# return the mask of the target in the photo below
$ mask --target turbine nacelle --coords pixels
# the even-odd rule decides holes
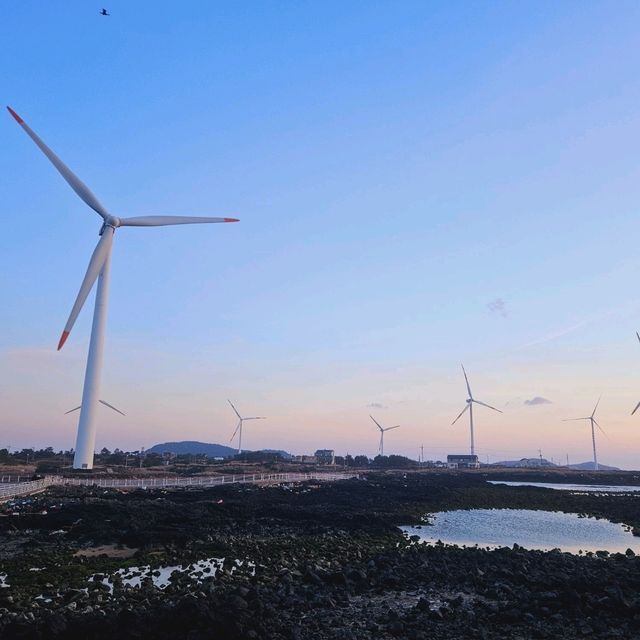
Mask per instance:
[[[101,236],[104,232],[107,227],[111,228],[115,231],[121,224],[120,218],[113,216],[109,215],[108,217],[104,219],[104,222],[100,230],[99,235]]]

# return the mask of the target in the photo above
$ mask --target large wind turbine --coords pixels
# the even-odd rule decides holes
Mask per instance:
[[[587,417],[562,420],[565,421],[577,421],[586,420],[590,421],[592,436],[593,457],[594,465],[594,470],[599,470],[596,447],[595,430],[596,425],[605,436],[606,434],[602,428],[595,419],[595,414],[600,401],[600,397],[597,402],[591,415]]]
[[[465,407],[452,423],[453,426],[458,420],[467,410],[469,411],[470,427],[470,451],[471,455],[475,455],[474,434],[473,411],[473,403],[475,403],[486,407],[498,412],[502,413],[502,411],[485,403],[473,398],[466,372],[463,365],[461,364],[468,392],[468,396]]]
[[[391,427],[382,427],[370,414],[370,417],[375,424],[376,424],[380,431],[379,453],[382,457],[384,454],[384,434],[386,431],[394,429],[400,427],[400,425],[396,425]]]
[[[96,434],[96,414],[98,406],[106,324],[111,253],[114,234],[119,227],[150,227],[183,224],[232,222],[238,221],[233,218],[166,216],[147,216],[124,218],[119,218],[110,214],[91,191],[11,108],[7,107],[13,117],[45,155],[80,198],[102,218],[102,223],[99,233],[100,238],[90,260],[88,268],[58,345],[58,351],[62,348],[70,333],[87,297],[97,280],[97,287],[92,328],[86,367],[73,466],[77,469],[92,469]]]
[[[632,415],[634,415],[640,406],[640,402],[638,402],[631,414]],[[636,333],[637,337],[639,342],[640,342],[640,335],[637,331]]]
[[[229,441],[232,441],[238,432],[239,435],[238,440],[238,454],[242,454],[242,432],[243,422],[251,420],[265,419],[267,418],[263,416],[251,417],[242,417],[234,406],[229,399],[228,402],[237,416],[239,420],[235,431]]]

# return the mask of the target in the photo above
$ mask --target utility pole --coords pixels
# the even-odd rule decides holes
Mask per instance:
[[[144,447],[141,447],[140,454],[139,466],[140,470],[142,468],[144,453]]]
[[[568,468],[569,466],[569,456],[567,452],[566,457],[566,464]]]
[[[420,461],[423,466],[424,462],[424,447],[423,443],[420,447],[421,452],[421,456]]]
[[[539,452],[540,466],[542,466],[542,453],[541,449],[538,449]]]

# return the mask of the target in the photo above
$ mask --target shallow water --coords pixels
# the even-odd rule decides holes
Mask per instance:
[[[495,548],[512,546],[516,544],[528,549],[549,550],[556,548],[573,553],[602,550],[624,553],[630,547],[636,554],[640,552],[640,538],[633,536],[628,527],[602,519],[581,517],[576,514],[546,511],[503,509],[478,509],[474,510],[461,510],[435,513],[429,520],[433,524],[420,527],[401,527],[407,535],[418,535],[423,541],[434,543],[438,541],[449,544]]]
[[[512,486],[516,487],[521,486],[544,488],[577,492],[615,493],[628,492],[640,492],[640,486],[626,485],[597,485],[575,484],[546,483],[536,482],[497,481],[489,480],[488,483],[493,484]]]
[[[184,565],[161,566],[153,568],[149,565],[132,567],[120,569],[113,574],[102,578],[102,583],[109,587],[110,592],[113,592],[113,578],[116,573],[121,577],[123,586],[137,588],[141,586],[143,578],[150,577],[155,588],[164,589],[171,583],[171,575],[175,572],[186,574],[200,582],[208,577],[215,577],[216,573],[223,568],[225,558],[208,558]],[[231,571],[243,566],[245,562],[240,560],[235,560]],[[251,562],[246,562],[247,567],[251,573],[255,572],[255,564]],[[88,579],[93,580],[93,575]]]

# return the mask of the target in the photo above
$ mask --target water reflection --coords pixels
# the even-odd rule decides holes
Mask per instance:
[[[577,492],[600,493],[604,494],[613,493],[619,493],[640,492],[640,486],[628,485],[597,485],[552,483],[532,482],[500,481],[490,481],[486,481],[491,484],[512,486],[516,487],[520,486],[544,488]]]
[[[633,536],[628,527],[605,520],[559,512],[528,510],[500,509],[479,509],[475,510],[461,510],[435,513],[430,519],[432,526],[401,528],[409,535],[418,535],[422,540],[433,543],[439,540],[447,544],[498,548],[517,544],[527,549],[548,550],[556,548],[573,553],[602,550],[624,553],[628,548],[640,554],[640,538]]]

